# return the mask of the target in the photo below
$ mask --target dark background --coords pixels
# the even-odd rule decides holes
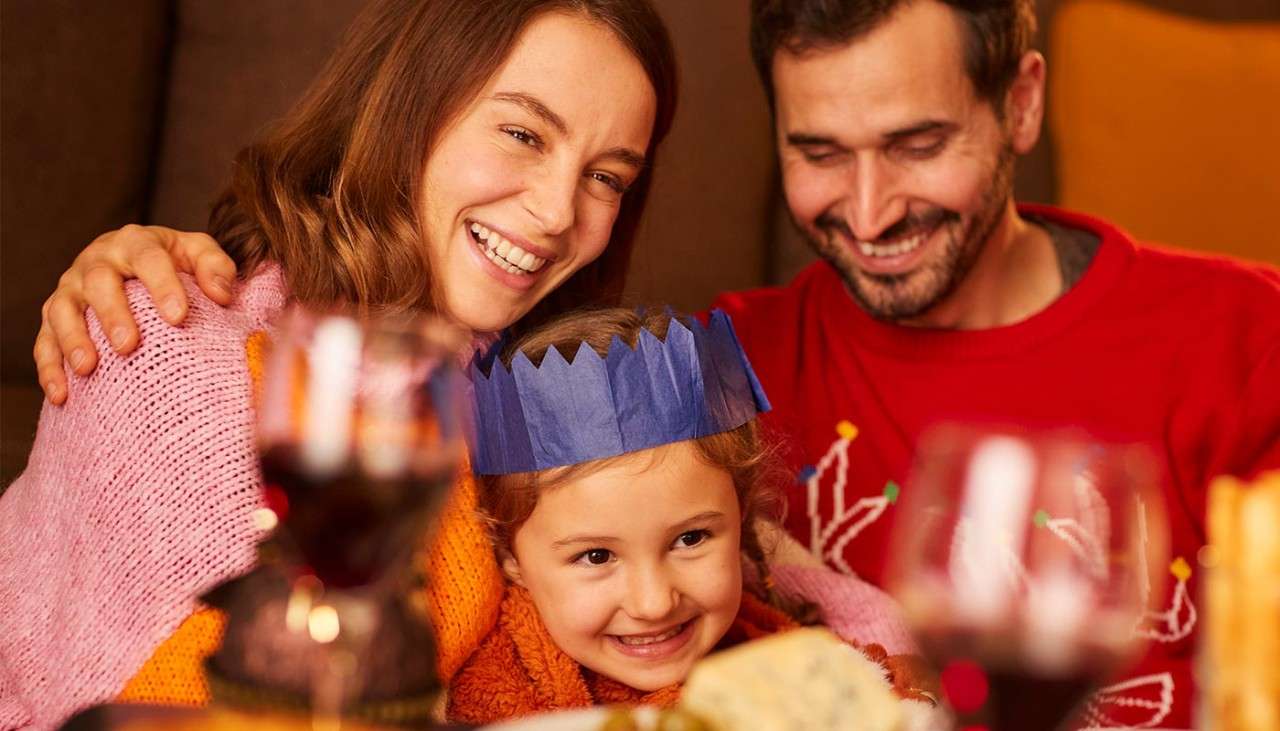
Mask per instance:
[[[203,229],[209,201],[222,183],[234,153],[299,95],[364,0],[3,0],[0,4],[0,164],[0,290],[3,302],[0,345],[3,422],[0,488],[16,476],[25,462],[41,401],[30,356],[41,305],[77,251],[98,234],[130,222],[159,223],[192,230]],[[747,0],[655,0],[673,32],[681,65],[682,93],[676,125],[665,149],[633,264],[630,292],[636,299],[668,301],[687,309],[704,307],[717,292],[784,281],[809,259],[781,207],[767,111],[747,53]],[[1164,0],[1144,3],[1200,18],[1238,22],[1280,20],[1280,0]],[[1053,139],[1046,139],[1019,167],[1017,190],[1022,200],[1057,202]],[[1041,31],[1049,29],[1062,2],[1040,2]],[[1042,42],[1053,69],[1053,48]]]

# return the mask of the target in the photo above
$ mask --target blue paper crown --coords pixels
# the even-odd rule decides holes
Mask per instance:
[[[492,475],[543,470],[627,453],[731,430],[770,409],[769,402],[740,345],[728,315],[714,309],[706,327],[696,320],[688,327],[673,315],[664,341],[642,327],[634,350],[615,335],[604,358],[584,341],[569,364],[555,347],[548,348],[540,366],[535,366],[522,352],[515,355],[508,370],[497,358],[498,344],[484,357],[477,356],[470,365],[475,422],[479,438],[471,440],[472,469],[475,474]],[[488,376],[481,367],[490,363]]]

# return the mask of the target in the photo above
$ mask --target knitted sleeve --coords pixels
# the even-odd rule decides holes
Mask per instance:
[[[226,311],[205,298],[189,278],[184,281],[191,306],[186,324],[175,328],[162,321],[140,284],[131,283],[126,290],[143,339],[137,351],[124,359],[112,353],[97,321],[90,318],[90,332],[102,356],[97,371],[87,379],[69,375],[70,394],[65,407],[45,406],[27,468],[0,499],[0,728],[50,728],[81,707],[112,699],[151,654],[195,609],[197,597],[223,580],[251,567],[257,535],[250,514],[260,500],[244,342],[249,332],[264,326],[261,318],[246,309],[243,289],[237,305]]]
[[[919,653],[915,643],[896,602],[881,590],[855,576],[844,575],[826,567],[813,567],[790,565],[772,565],[769,570],[777,589],[786,594],[814,604],[821,610],[823,623],[842,638],[860,644],[879,644],[891,655]]]

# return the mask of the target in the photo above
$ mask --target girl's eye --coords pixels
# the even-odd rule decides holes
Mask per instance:
[[[534,147],[538,146],[541,141],[535,134],[525,129],[517,127],[506,127],[501,130],[506,134],[522,144]]]
[[[584,563],[595,566],[602,565],[609,562],[612,557],[612,552],[606,549],[590,549],[578,555],[575,559],[575,563]]]
[[[699,530],[688,531],[680,535],[676,541],[677,547],[690,548],[701,544],[710,536],[710,532],[704,529],[697,529]]]

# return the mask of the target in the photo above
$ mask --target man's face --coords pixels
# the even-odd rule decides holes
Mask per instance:
[[[978,98],[964,68],[964,22],[948,7],[932,0],[907,2],[877,28],[845,45],[814,49],[797,55],[781,49],[773,61],[778,143],[788,207],[818,253],[840,272],[856,300],[873,317],[895,321],[916,319],[947,298],[966,275],[1009,208],[1014,143],[989,103]]]

